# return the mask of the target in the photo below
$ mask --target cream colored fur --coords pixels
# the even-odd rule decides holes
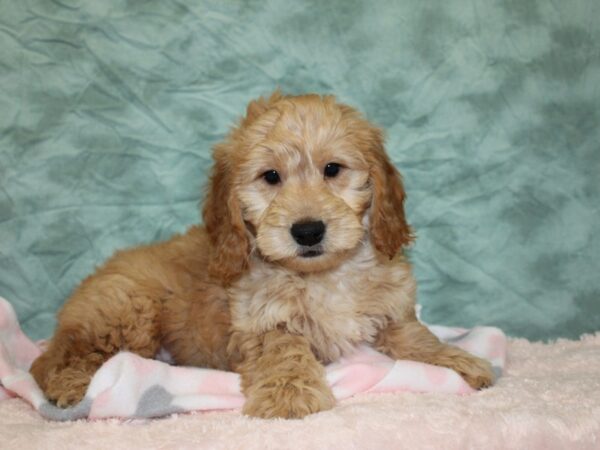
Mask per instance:
[[[230,291],[232,302],[232,329],[261,335],[283,323],[290,333],[304,336],[319,359],[326,363],[338,359],[342,354],[351,352],[358,343],[373,343],[380,330],[385,328],[390,321],[401,321],[412,316],[416,285],[408,264],[399,258],[393,261],[380,260],[369,243],[364,243],[345,261],[332,271],[303,274],[292,272],[282,267],[275,267],[257,258],[253,258],[248,274],[233,285]]]

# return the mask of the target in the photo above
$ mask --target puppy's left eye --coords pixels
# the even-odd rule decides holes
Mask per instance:
[[[325,167],[324,172],[324,176],[327,178],[331,178],[335,177],[339,174],[341,167],[341,165],[337,163],[328,163]]]
[[[278,184],[281,180],[279,173],[275,170],[268,170],[262,174],[263,179],[270,185],[274,185]]]

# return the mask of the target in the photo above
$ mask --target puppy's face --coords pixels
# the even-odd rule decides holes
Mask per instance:
[[[309,271],[322,270],[336,265],[358,246],[366,231],[365,213],[371,201],[372,193],[369,177],[369,164],[365,157],[365,150],[354,136],[358,131],[358,123],[343,115],[343,110],[332,102],[324,102],[317,96],[289,101],[281,101],[266,110],[244,131],[250,145],[240,165],[237,193],[244,220],[256,237],[256,248],[262,257],[297,271]]]
[[[334,98],[315,95],[288,97],[276,93],[268,100],[259,99],[249,105],[247,115],[238,128],[234,129],[226,142],[215,149],[216,164],[204,213],[207,229],[215,244],[224,247],[219,255],[230,254],[232,242],[246,234],[246,242],[238,243],[249,250],[253,248],[264,259],[295,271],[310,272],[333,268],[353,253],[362,242],[370,242],[381,252],[392,257],[401,245],[410,241],[410,231],[404,220],[403,206],[404,192],[398,175],[385,154],[380,131],[365,120],[354,109],[336,102]],[[215,213],[219,208],[226,209],[221,215]]]

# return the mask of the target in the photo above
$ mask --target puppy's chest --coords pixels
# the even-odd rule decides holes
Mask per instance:
[[[399,267],[385,269],[368,267],[361,270],[350,270],[323,276],[304,277],[284,271],[257,270],[241,280],[232,290],[232,316],[234,328],[245,331],[259,334],[284,325],[290,332],[303,335],[310,343],[317,356],[324,361],[332,361],[349,352],[359,343],[372,342],[380,329],[386,326],[389,320],[399,320],[412,307],[414,290],[411,286],[413,282],[409,271]]]

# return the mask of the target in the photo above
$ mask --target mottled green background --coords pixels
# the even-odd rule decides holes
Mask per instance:
[[[494,1],[198,1],[0,0],[0,294],[13,302],[26,331],[36,339],[51,334],[56,310],[76,284],[117,248],[164,238],[198,221],[198,202],[209,164],[209,148],[223,136],[250,99],[280,86],[284,91],[335,93],[341,100],[355,105],[388,131],[388,151],[404,175],[409,196],[408,215],[419,237],[412,251],[426,321],[454,325],[495,324],[510,334],[539,340],[600,330],[600,1]]]

